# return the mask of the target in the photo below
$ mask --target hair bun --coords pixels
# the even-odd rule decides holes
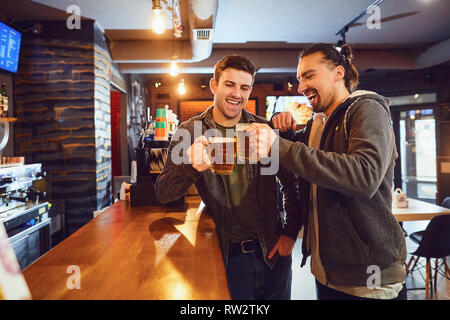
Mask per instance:
[[[344,44],[341,48],[340,54],[344,57],[349,61],[351,61],[353,59],[353,55],[352,50],[350,46],[346,44]]]

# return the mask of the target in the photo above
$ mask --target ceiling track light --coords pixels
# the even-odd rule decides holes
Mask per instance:
[[[348,32],[350,27],[364,16],[370,11],[370,9],[376,6],[378,6],[385,0],[374,0],[371,5],[370,5],[363,11],[354,18],[338,31],[335,35],[341,35],[343,39],[338,41],[336,47],[340,52],[340,49],[345,42],[345,36],[346,32]]]
[[[336,49],[340,52],[343,45],[346,44],[345,31],[342,35],[342,39],[338,41],[336,45]]]

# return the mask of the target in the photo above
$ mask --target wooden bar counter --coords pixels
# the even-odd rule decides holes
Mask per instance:
[[[186,198],[187,208],[180,211],[164,207],[137,207],[131,208],[128,202],[120,201],[116,203],[55,247],[23,271],[25,278],[33,299],[155,299],[230,299],[224,265],[220,250],[214,222],[210,216],[202,212],[199,197]]]

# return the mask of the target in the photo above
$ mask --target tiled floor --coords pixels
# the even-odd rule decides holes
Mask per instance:
[[[292,300],[316,300],[315,285],[314,277],[310,271],[310,260],[308,259],[304,267],[300,268],[302,254],[301,253],[301,245],[302,239],[297,240],[293,253],[293,263],[292,268],[293,272],[292,295]],[[434,299],[443,300],[450,300],[450,281],[446,280],[442,277],[438,277],[438,289]],[[419,271],[414,271],[412,275],[408,275],[406,280],[407,288],[425,288],[425,283]],[[404,225],[405,230],[410,233],[425,229],[427,225],[428,221],[422,221],[418,222],[405,222]],[[421,290],[408,290],[408,300],[425,300],[425,289]],[[416,249],[417,245],[408,238],[406,238],[407,248],[408,253],[412,252]],[[447,257],[447,263],[449,263],[450,261],[449,257]],[[425,272],[422,271],[423,277],[425,277]],[[406,261],[409,261],[409,253]],[[434,258],[432,261],[434,266]]]

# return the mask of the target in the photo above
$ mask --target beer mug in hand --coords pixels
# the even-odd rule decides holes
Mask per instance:
[[[258,141],[256,136],[249,135],[246,131],[251,125],[250,123],[237,123],[236,126],[237,153],[238,160],[247,160],[250,162],[255,163],[259,161],[258,146]]]
[[[232,137],[210,137],[209,140],[208,150],[208,154],[211,160],[211,164],[210,169],[214,174],[227,175],[231,174],[233,170],[236,154],[235,141],[236,139]]]

